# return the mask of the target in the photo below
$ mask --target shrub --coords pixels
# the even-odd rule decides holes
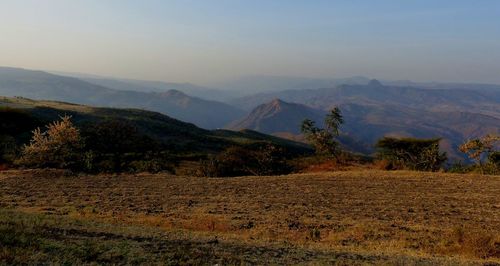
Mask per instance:
[[[168,158],[164,155],[160,153],[155,154],[153,153],[147,153],[142,156],[136,160],[131,161],[128,166],[128,170],[131,172],[142,172],[157,173],[166,171],[167,172],[173,173],[174,169],[173,165]]]
[[[122,172],[126,171],[133,172],[159,172],[165,170],[171,171],[171,165],[163,149],[163,145],[146,135],[140,132],[133,123],[126,120],[111,119],[94,124],[86,125],[83,130],[82,133],[86,141],[86,149],[88,150],[85,162],[93,172]]]
[[[454,173],[459,173],[464,174],[462,173],[467,173],[473,170],[473,168],[465,164],[461,161],[460,161],[452,163],[447,169],[447,172]]]
[[[16,156],[17,151],[18,147],[17,147],[15,139],[12,136],[8,135],[0,135],[0,164],[9,164],[13,162]]]
[[[23,145],[21,157],[18,163],[25,166],[39,168],[43,168],[48,167],[53,168],[77,170],[81,165],[81,154],[83,146],[83,142],[80,136],[79,130],[71,123],[69,116],[63,116],[60,121],[55,121],[46,126],[47,130],[43,132],[38,128],[33,131],[33,137],[28,145]]]
[[[422,171],[435,171],[439,170],[447,159],[446,154],[439,151],[439,143],[440,139],[424,139],[406,138],[398,139],[390,137],[384,137],[377,142],[376,146],[378,150],[378,155],[379,159],[386,161],[385,169],[406,169]]]
[[[490,154],[489,153],[488,160],[489,162],[494,165],[500,169],[500,151],[495,151]]]
[[[267,143],[254,147],[242,147],[236,146],[230,147],[219,154],[201,162],[200,166],[197,172],[197,176],[212,177],[225,177],[249,175],[263,176],[264,175],[277,175],[290,173],[292,168],[287,162],[284,150],[280,147]]]

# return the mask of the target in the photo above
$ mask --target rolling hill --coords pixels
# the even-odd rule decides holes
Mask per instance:
[[[17,97],[0,97],[0,125],[3,129],[17,127],[21,125],[29,124],[29,126],[21,127],[15,138],[24,137],[22,141],[26,142],[32,130],[36,127],[42,126],[64,115],[70,115],[77,126],[83,126],[88,123],[101,121],[109,119],[119,119],[128,121],[137,127],[140,132],[160,141],[169,148],[169,152],[181,154],[208,153],[215,153],[233,145],[243,145],[258,142],[271,142],[285,147],[292,152],[302,153],[311,151],[307,145],[248,130],[237,132],[226,130],[208,130],[200,128],[190,123],[183,122],[165,115],[155,112],[133,109],[100,108],[55,101],[39,101]]]
[[[75,78],[56,75],[41,71],[36,71],[13,68],[0,67],[0,95],[7,96],[20,96],[35,99],[71,102],[96,106],[113,107],[140,108],[159,112],[181,120],[193,123],[201,127],[211,129],[220,127],[242,116],[244,112],[232,106],[222,103],[189,96],[177,90],[172,90],[152,92],[117,90],[94,84]]]

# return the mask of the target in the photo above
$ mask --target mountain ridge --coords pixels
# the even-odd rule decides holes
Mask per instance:
[[[442,146],[450,155],[454,159],[461,159],[462,155],[457,150],[458,145],[470,138],[476,138],[491,133],[500,134],[500,119],[489,115],[467,112],[439,111],[429,111],[395,105],[343,103],[339,105],[345,120],[341,128],[341,138],[349,138],[354,141],[358,147],[362,147],[364,151],[373,152],[375,142],[384,136],[430,138],[443,138]],[[238,130],[245,128],[300,141],[300,123],[307,118],[316,122],[318,126],[322,126],[326,111],[297,103],[291,103],[275,99],[270,102],[258,106],[246,117],[233,124],[228,125],[228,128]]]
[[[326,110],[336,105],[348,103],[365,104],[386,104],[397,105],[420,109],[427,109],[435,111],[443,110],[446,111],[463,111],[479,113],[494,116],[500,118],[500,90],[496,91],[482,91],[458,89],[451,91],[447,89],[422,89],[411,87],[406,87],[388,86],[377,83],[376,86],[364,85],[342,85],[330,88],[326,88],[299,90],[287,90],[276,92],[256,94],[252,96],[243,97],[233,100],[232,104],[240,107],[246,110],[250,110],[256,106],[276,98],[279,98],[285,101],[303,104],[314,108]]]
[[[0,95],[9,96],[19,96],[36,99],[55,100],[107,107],[126,107],[141,108],[160,112],[182,120],[194,123],[205,128],[219,128],[243,115],[243,111],[224,103],[189,96],[178,91],[169,92],[147,92],[116,90],[97,85],[75,78],[55,75],[42,71],[0,67]]]

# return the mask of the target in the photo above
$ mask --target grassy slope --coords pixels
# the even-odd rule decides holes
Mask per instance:
[[[142,132],[162,141],[170,146],[174,150],[185,153],[208,152],[216,152],[231,145],[238,145],[262,141],[268,141],[281,144],[292,150],[299,152],[306,152],[310,150],[306,145],[262,134],[257,135],[250,132],[217,131],[211,131],[199,128],[192,124],[183,122],[155,112],[134,109],[99,108],[62,102],[48,101],[38,101],[22,98],[0,97],[0,107],[7,107],[25,111],[38,119],[41,125],[57,119],[60,116],[66,114],[71,115],[73,119],[77,124],[82,125],[88,122],[94,122],[110,118],[117,118],[129,120],[135,124]]]
[[[434,173],[361,171],[280,176],[276,177],[245,177],[226,179],[210,179],[156,175],[90,176],[66,177],[59,173],[34,171],[20,172],[0,173],[0,206],[11,211],[1,211],[0,228],[5,236],[1,240],[4,247],[0,257],[5,262],[14,258],[25,258],[34,261],[55,261],[74,260],[108,262],[133,262],[133,258],[158,261],[174,260],[194,263],[211,262],[224,262],[232,264],[266,262],[287,263],[336,261],[341,263],[444,264],[500,262],[500,225],[499,208],[500,180],[498,176],[457,175]]]

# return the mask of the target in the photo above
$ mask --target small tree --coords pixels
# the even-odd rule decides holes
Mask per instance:
[[[500,141],[500,135],[494,135],[490,134],[482,138],[472,139],[467,141],[461,145],[460,144],[459,150],[467,155],[470,159],[474,161],[483,173],[483,163],[486,159],[493,164],[496,164],[495,159],[496,161],[498,151],[495,150]]]
[[[43,132],[38,128],[33,131],[33,136],[29,144],[30,145],[23,145],[21,157],[19,163],[26,166],[38,168],[47,167],[66,169],[75,169],[79,167],[83,143],[79,131],[72,123],[69,116],[63,116],[60,121],[55,121],[46,126],[47,130]]]
[[[315,126],[315,122],[309,119],[305,119],[302,123],[301,127],[301,131],[305,136],[306,140],[312,145],[314,146],[316,153],[321,155],[336,156],[339,152],[339,144],[336,139],[339,135],[340,131],[340,127],[344,122],[340,109],[336,107],[329,112],[325,118],[325,129],[321,129]]]
[[[344,122],[343,117],[339,108],[338,107],[334,107],[327,115],[325,119],[325,121],[326,131],[331,132],[334,136],[338,136],[340,132],[340,127]]]
[[[134,124],[127,120],[121,120],[113,119],[103,121],[96,124],[87,125],[83,130],[82,133],[86,141],[86,149],[92,152],[93,156],[92,160],[101,162],[100,170],[104,170],[116,172],[121,172],[127,169],[132,157],[146,158],[148,153],[153,153],[161,147],[146,135],[142,134]],[[108,166],[104,163],[111,164]]]

